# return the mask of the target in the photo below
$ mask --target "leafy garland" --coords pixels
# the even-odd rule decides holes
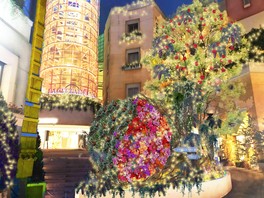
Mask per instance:
[[[146,36],[137,30],[136,30],[132,31],[132,32],[128,34],[129,33],[123,33],[119,42],[119,44],[125,43],[127,44],[131,44],[137,42],[142,43]]]
[[[251,44],[251,49],[249,52],[249,59],[252,60],[256,62],[264,62],[264,30],[263,28],[259,28],[259,29],[254,28],[244,36],[247,38]]]
[[[95,112],[101,107],[101,103],[100,105],[99,100],[89,98],[84,96],[78,95],[63,94],[59,95],[42,94],[41,98],[40,99],[40,103],[41,109],[53,110],[51,109],[57,108],[61,110],[67,110],[74,111],[72,110],[82,111],[86,111],[90,109],[94,112]]]

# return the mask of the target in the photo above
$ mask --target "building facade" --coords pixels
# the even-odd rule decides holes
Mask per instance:
[[[10,0],[4,0],[0,2],[1,9],[3,8],[0,14],[0,78],[0,89],[7,103],[14,107],[22,109],[22,106],[24,106],[25,102],[26,91],[28,82],[28,75],[30,64],[31,49],[30,38],[31,30],[33,23],[18,7],[12,4]],[[23,116],[18,114],[18,120],[17,125],[22,127],[22,122]],[[20,112],[23,114],[23,111]]]
[[[248,62],[246,66],[241,74],[238,79],[245,83],[246,89],[246,94],[242,97],[243,101],[241,105],[245,106],[249,109],[251,114],[256,122],[256,125],[259,130],[264,130],[264,111],[263,113],[264,105],[264,71],[264,63]],[[259,28],[264,27],[264,4],[263,0],[225,0],[225,7],[229,17],[234,20],[238,21],[243,24],[244,27],[247,33],[253,28]]]
[[[46,6],[45,29],[40,74],[43,80],[42,92],[48,96],[69,95],[68,99],[59,99],[62,100],[67,100],[72,96],[79,96],[89,98],[92,100],[98,98],[98,51],[99,13],[99,0],[47,0]],[[73,109],[69,110],[63,110],[56,108],[50,110],[41,110],[38,128],[42,141],[42,148],[55,149],[73,149],[85,147],[85,136],[89,131],[94,112],[89,108],[85,111]],[[83,105],[77,98],[76,103],[80,103],[79,108]],[[65,105],[69,105],[69,101],[66,101]]]
[[[43,81],[42,92],[50,94],[60,94],[67,93],[84,95],[88,97],[96,98],[97,96],[98,67],[97,60],[98,48],[97,50],[99,7],[97,1],[88,1],[48,0],[46,6],[45,28],[41,68],[41,76],[44,80]]]
[[[150,73],[140,62],[140,58],[143,57],[145,52],[151,48],[156,24],[160,21],[164,20],[164,15],[154,1],[144,1],[145,3],[132,4],[124,7],[116,7],[111,10],[105,26],[104,37],[104,55],[103,102],[107,103],[113,100],[120,99],[124,99],[132,96],[140,92],[143,88],[145,82],[150,79]]]

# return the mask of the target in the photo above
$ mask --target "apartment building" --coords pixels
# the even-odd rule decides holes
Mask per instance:
[[[105,104],[113,100],[120,99],[124,99],[132,96],[140,92],[143,88],[145,82],[150,79],[150,73],[140,62],[141,57],[143,57],[147,50],[151,48],[155,30],[155,26],[165,18],[164,15],[155,2],[150,0],[136,3],[122,7],[116,7],[111,10],[105,26],[104,37],[104,61],[103,100]]]

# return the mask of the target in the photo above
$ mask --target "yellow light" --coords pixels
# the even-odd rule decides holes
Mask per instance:
[[[98,71],[97,56],[98,18],[99,6],[97,1],[93,0],[90,2],[79,0],[74,1],[52,0],[47,0],[44,40],[40,75],[44,79],[42,92],[52,94],[62,94],[67,93],[75,95],[83,95],[95,98],[97,97],[97,87]]]

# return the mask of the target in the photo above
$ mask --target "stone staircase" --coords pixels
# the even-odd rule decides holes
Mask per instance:
[[[79,150],[43,150],[44,158],[43,160],[44,162],[45,180],[47,184],[47,190],[44,198],[74,198],[75,193],[75,189],[79,182],[83,180],[87,174],[88,170],[90,169],[91,165],[88,159],[88,152],[83,150]]]

